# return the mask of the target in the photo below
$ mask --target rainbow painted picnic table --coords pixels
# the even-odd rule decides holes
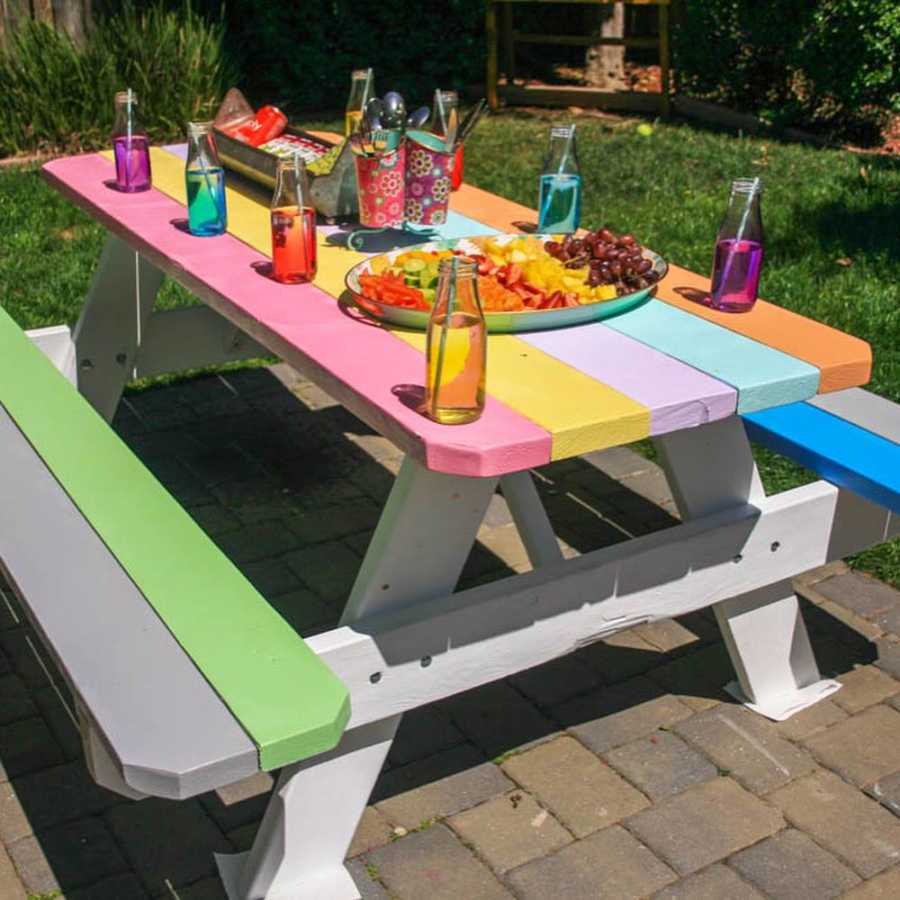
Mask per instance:
[[[231,898],[286,897],[345,898],[359,896],[342,860],[404,711],[547,661],[627,627],[713,605],[738,675],[731,693],[765,715],[783,719],[840,687],[819,674],[790,582],[792,576],[881,539],[894,527],[889,512],[824,480],[767,498],[761,486],[741,416],[828,402],[869,380],[872,354],[865,342],[762,300],[746,315],[718,314],[690,298],[708,287],[707,279],[672,265],[654,300],[618,318],[558,331],[489,337],[486,412],[478,422],[454,428],[435,424],[418,413],[409,398],[424,381],[423,334],[386,330],[342,302],[345,272],[365,256],[341,247],[341,228],[321,228],[316,284],[282,287],[265,276],[269,240],[268,199],[245,187],[228,187],[229,234],[212,240],[186,234],[182,147],[153,149],[154,190],[129,197],[111,189],[112,163],[103,153],[58,160],[43,168],[49,183],[109,229],[110,235],[73,339],[74,353],[59,363],[99,412],[111,420],[127,378],[272,353],[289,363],[407,454],[344,610],[340,627],[305,641],[349,689],[352,717],[336,749],[285,765],[252,851],[218,861]],[[528,471],[534,466],[653,437],[685,522],[667,530],[565,561]],[[453,592],[491,497],[500,486],[530,557],[534,571],[461,592]],[[444,237],[512,231],[535,218],[533,211],[466,184],[453,198]],[[164,274],[193,291],[204,305],[154,314],[153,299]]]

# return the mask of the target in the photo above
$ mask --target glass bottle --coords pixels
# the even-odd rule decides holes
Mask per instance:
[[[276,172],[276,184],[271,206],[272,264],[272,277],[277,281],[288,284],[310,282],[315,278],[317,267],[316,214],[310,198],[307,174],[305,163],[297,155],[292,159],[278,160]]]
[[[151,168],[148,139],[137,112],[137,98],[132,89],[115,93],[115,114],[112,135],[116,173],[116,185],[119,190],[130,193],[145,191],[151,187]]]
[[[455,139],[458,130],[459,118],[459,100],[457,91],[437,89],[435,93],[432,115],[434,133],[446,139],[451,133]],[[456,147],[451,175],[451,190],[457,190],[462,183],[464,164],[464,146],[461,144]]]
[[[428,324],[426,343],[426,395],[424,412],[434,421],[448,425],[469,423],[480,417],[485,406],[485,378],[487,345],[485,320],[477,288],[477,267],[473,261],[463,257],[455,256],[441,260],[436,296]]]
[[[746,312],[752,309],[756,301],[763,256],[763,230],[760,204],[762,185],[759,178],[736,180],[732,182],[728,208],[717,236],[712,270],[711,305],[716,309],[732,312]]]
[[[551,128],[548,152],[540,178],[538,230],[543,233],[570,234],[577,232],[580,221],[582,184],[575,143],[575,125]]]
[[[345,112],[345,133],[347,137],[357,131],[361,123],[364,108],[369,99],[374,96],[374,78],[372,68],[355,70],[351,73],[351,88]]]
[[[211,122],[190,122],[188,126],[188,152],[185,171],[189,226],[190,232],[196,236],[213,236],[225,233],[227,229],[227,218],[224,171],[219,161]]]

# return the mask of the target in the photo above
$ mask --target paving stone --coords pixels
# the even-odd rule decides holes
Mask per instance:
[[[616,684],[646,672],[650,669],[659,666],[664,657],[657,648],[636,634],[632,628],[608,637],[585,648],[576,655],[593,667],[607,684]]]
[[[349,594],[357,575],[361,560],[345,545],[337,540],[296,551],[285,556],[284,560],[292,571],[315,593],[327,602],[343,602]]]
[[[568,654],[520,673],[510,678],[511,683],[525,696],[541,707],[548,708],[555,706],[579,694],[584,694],[598,686],[599,680],[597,673],[573,654]]]
[[[369,533],[373,531],[380,517],[381,508],[367,499],[357,499],[352,503],[326,507],[310,511],[299,510],[293,515],[285,518],[284,522],[304,545],[313,545],[338,539],[362,532]]]
[[[863,883],[846,894],[844,900],[896,900],[900,895],[900,865]]]
[[[704,757],[697,753],[680,738],[668,732],[659,731],[606,753],[605,760],[654,801],[675,795],[695,785],[703,783],[717,777],[717,769]]]
[[[368,806],[364,811],[347,853],[347,858],[352,858],[382,846],[390,842],[393,836],[393,829],[385,817],[373,806]]]
[[[900,772],[880,779],[866,788],[867,793],[900,818]]]
[[[746,882],[737,874],[726,866],[719,864],[715,864],[664,889],[653,896],[653,900],[764,900],[764,895]]]
[[[149,896],[136,876],[130,873],[126,873],[113,876],[88,887],[66,892],[65,900],[148,900]],[[178,900],[189,900],[183,894]]]
[[[845,891],[860,883],[859,876],[800,831],[789,829],[732,856],[729,862],[741,875],[772,897],[782,900],[825,900],[842,895]]]
[[[893,639],[889,636],[880,638],[875,641],[877,657],[873,663],[880,669],[886,672],[896,678],[900,678],[900,641]]]
[[[31,717],[37,715],[37,709],[21,679],[17,675],[11,674],[0,677],[0,726],[17,720]]]
[[[0,843],[0,896],[5,900],[26,900],[26,894],[21,881],[2,843]]]
[[[226,835],[235,852],[245,852],[251,849],[259,828],[259,822],[254,822],[235,829],[226,833]]]
[[[554,716],[584,743],[597,753],[603,753],[613,748],[653,733],[662,728],[669,728],[677,722],[692,715],[692,711],[673,696],[665,693],[656,685],[645,677],[638,677],[626,682],[602,689],[562,705],[553,710]]]
[[[760,801],[729,778],[718,778],[683,793],[663,804],[657,805],[631,818],[627,824],[630,830],[682,875],[688,875],[705,867],[776,832],[785,824],[778,811]]]
[[[502,873],[521,865],[535,858],[549,854],[572,842],[572,837],[547,810],[542,809],[529,794],[516,790],[450,818],[448,823],[467,845],[471,846],[496,871]]]
[[[355,860],[346,864],[348,870],[353,878],[361,896],[361,900],[389,900],[388,896],[381,884],[372,877],[366,863],[361,860]]]
[[[463,743],[465,738],[444,710],[442,705],[432,705],[418,708],[404,714],[387,759],[392,766],[400,766]]]
[[[723,644],[717,644],[678,658],[667,664],[654,669],[647,676],[694,710],[701,711],[712,707],[723,701],[730,701],[730,697],[724,692],[724,686],[735,678],[734,670]]]
[[[265,522],[246,526],[236,531],[230,531],[217,537],[216,542],[224,554],[237,564],[252,562],[278,556],[296,548],[299,542],[295,534],[280,522]]]
[[[89,818],[44,831],[38,836],[29,836],[11,845],[8,849],[11,857],[27,890],[37,895],[58,890],[66,890],[92,884],[108,876],[127,870],[127,864],[115,843],[102,823],[97,818]]]
[[[765,794],[815,769],[815,763],[808,753],[781,737],[777,729],[771,722],[741,706],[721,705],[674,725],[675,732],[698,748],[722,770],[726,770],[743,786],[757,794]]]
[[[336,618],[337,612],[305,587],[275,596],[271,596],[267,598],[271,606],[300,634],[306,634],[312,629],[323,624],[333,622]]]
[[[461,745],[435,755],[383,773],[375,788],[376,808],[391,822],[409,829],[417,828],[424,822],[454,814],[507,791],[514,786],[496,764],[483,762],[483,756],[470,745]]]
[[[205,878],[187,887],[178,888],[177,894],[178,900],[228,900],[226,892],[220,879],[217,877]],[[167,900],[174,900],[168,892],[163,897]]]
[[[213,852],[232,852],[229,843],[195,800],[174,802],[151,798],[137,803],[116,807],[107,813],[107,821],[119,844],[127,855],[135,872],[152,895],[167,892],[166,881],[176,888],[215,873]],[[166,840],[158,839],[161,834],[166,835]]]
[[[274,778],[270,773],[259,772],[240,781],[204,794],[199,798],[205,809],[223,831],[230,831],[250,823],[258,823],[266,809],[274,783]]]
[[[860,638],[871,641],[877,639],[882,636],[884,632],[880,626],[867,620],[856,613],[831,600],[825,599],[820,606],[820,610],[840,622],[856,634],[850,639],[854,641]],[[839,640],[843,639],[841,630],[836,630],[836,635]]]
[[[856,785],[863,786],[900,770],[900,713],[885,706],[877,706],[868,709],[808,739],[804,744],[820,762]]]
[[[481,900],[508,900],[511,896],[486,866],[461,845],[448,829],[439,824],[406,837],[369,854],[368,859],[389,892],[400,900],[459,900],[463,898],[477,898]]]
[[[30,718],[17,721],[0,727],[0,781],[11,779],[24,774],[64,762],[64,755],[54,739],[46,723],[40,718]]]
[[[266,597],[271,597],[302,589],[303,585],[299,579],[283,560],[277,559],[268,559],[263,561],[243,564],[239,566],[240,570],[260,593]]]
[[[900,633],[900,592],[886,584],[863,573],[851,571],[843,575],[838,575],[820,582],[816,586],[816,591],[825,597],[855,612],[878,625],[885,630],[896,634]]]
[[[876,656],[876,650],[875,645],[867,641],[857,646],[851,646],[847,643],[830,637],[824,638],[811,635],[815,656],[822,677],[836,678],[852,670],[855,666],[873,662]]]
[[[700,639],[696,634],[679,622],[673,619],[667,619],[636,626],[633,631],[664,653],[684,652],[698,647]]]
[[[849,864],[862,877],[869,878],[900,861],[900,824],[893,815],[830,772],[820,771],[772,793],[768,799],[777,806],[794,826],[810,835],[816,842]]]
[[[69,711],[74,705],[65,691],[64,685],[48,686],[32,690],[31,694],[52,734],[67,760],[81,759],[84,751],[79,731],[72,719]],[[70,705],[68,710],[64,707],[57,690],[63,691],[67,701]]]
[[[551,897],[563,897],[567,900],[634,900],[644,897],[676,879],[675,873],[654,856],[652,852],[619,826],[612,826],[564,848],[555,854],[529,863],[508,874],[507,879],[521,900],[546,900]]]
[[[10,845],[14,842],[32,834],[33,828],[22,807],[13,785],[0,779],[0,843]]]
[[[563,824],[579,838],[627,817],[648,806],[646,798],[618,775],[604,762],[571,737],[564,736],[510,758],[503,765],[504,771],[526,790],[533,794],[542,805],[550,809]]]
[[[14,779],[12,783],[19,801],[26,812],[32,829],[39,832],[66,822],[97,814],[126,801],[123,797],[96,784],[89,774],[82,760],[77,760],[48,768]]]
[[[11,670],[15,672],[29,688],[38,688],[48,685],[47,675],[37,659],[35,649],[36,645],[34,639],[25,628],[16,628],[0,633],[0,675],[6,675]],[[8,658],[10,666],[4,666]],[[49,671],[54,671],[52,665]]]
[[[557,731],[555,724],[545,716],[530,702],[509,685],[502,681],[491,683],[448,699],[443,706],[451,715],[454,723],[464,735],[481,749],[490,759],[512,749],[547,736]]]
[[[209,503],[200,505],[188,506],[187,511],[194,521],[209,535],[213,537],[240,528],[241,524],[240,520],[220,505],[215,503]]]
[[[620,446],[598,451],[594,451],[584,455],[580,459],[607,475],[611,479],[616,481],[648,471],[652,471],[656,467],[655,463],[628,447]]]
[[[833,695],[834,702],[849,713],[856,713],[900,692],[900,683],[873,665],[860,666],[838,678],[843,685],[842,689]]]
[[[479,530],[478,540],[485,548],[506,566],[518,572],[530,571],[531,567],[526,550],[515,525],[497,526]]]
[[[781,736],[793,741],[801,741],[847,718],[847,714],[830,699],[824,699],[807,708],[796,713],[787,720],[774,724]]]

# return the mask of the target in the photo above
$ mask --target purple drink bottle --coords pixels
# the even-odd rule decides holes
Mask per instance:
[[[717,236],[712,272],[711,305],[717,309],[730,312],[746,312],[752,309],[756,301],[759,280],[763,257],[763,231],[760,204],[762,188],[760,178],[736,180],[732,182],[729,206]]]
[[[151,173],[148,137],[137,117],[137,98],[131,89],[115,94],[115,117],[112,137],[116,171],[116,184],[119,190],[129,193],[145,191],[151,187]]]

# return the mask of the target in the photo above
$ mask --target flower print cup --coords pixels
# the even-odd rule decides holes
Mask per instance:
[[[399,228],[403,226],[405,209],[404,177],[406,158],[406,148],[402,143],[397,149],[372,157],[355,156],[359,210],[359,220],[362,226],[373,228]]]
[[[455,153],[445,153],[443,139],[429,133],[420,131],[407,132],[407,149],[405,183],[406,187],[405,216],[407,223],[414,225],[438,226],[447,222],[447,217]]]

